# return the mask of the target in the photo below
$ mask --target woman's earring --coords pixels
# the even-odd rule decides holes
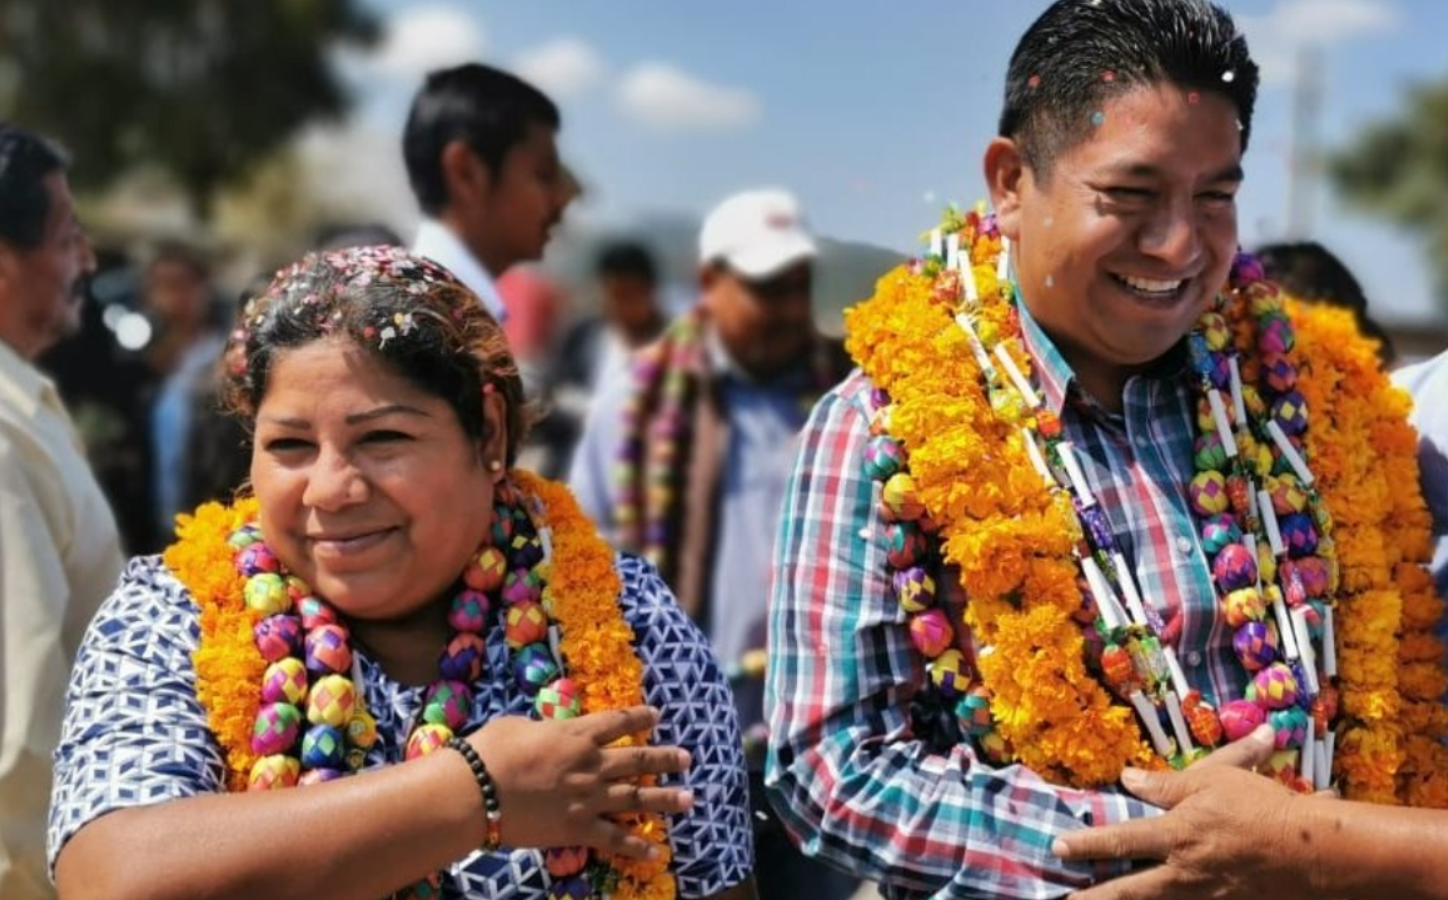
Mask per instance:
[[[500,460],[494,459],[488,463],[488,468],[490,472],[496,473],[501,472],[503,468],[503,464]]]

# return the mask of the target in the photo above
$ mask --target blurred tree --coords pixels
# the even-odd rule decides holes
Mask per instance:
[[[158,166],[179,183],[199,218],[206,219],[217,188],[237,181],[310,120],[339,117],[349,101],[327,58],[337,45],[370,46],[379,32],[376,20],[352,0],[5,0],[0,3],[0,116],[53,135],[77,151],[82,162],[72,174],[81,188],[102,187],[130,168],[142,164]]]
[[[1448,79],[1438,83],[1418,86],[1409,91],[1404,105],[1395,118],[1378,122],[1361,131],[1354,141],[1328,158],[1328,172],[1346,200],[1423,235],[1439,304],[1448,309]]]

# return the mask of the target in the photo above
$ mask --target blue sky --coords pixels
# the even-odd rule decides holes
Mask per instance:
[[[518,70],[551,92],[563,110],[562,150],[589,186],[589,194],[572,215],[593,223],[621,225],[658,212],[701,214],[720,198],[744,187],[778,183],[796,191],[819,232],[909,251],[948,200],[972,202],[981,196],[980,152],[994,132],[1005,65],[1015,40],[1047,4],[1041,0],[833,0],[733,0],[727,3],[627,0],[602,3],[501,0],[364,0],[383,17],[387,36],[371,54],[342,63],[361,100],[351,123],[309,139],[340,195],[363,188],[386,217],[405,228],[413,217],[396,146],[408,99],[425,70],[471,58]],[[1329,148],[1346,140],[1369,122],[1395,112],[1408,84],[1448,76],[1441,35],[1448,33],[1448,5],[1434,0],[1237,0],[1225,4],[1239,20],[1265,73],[1240,208],[1242,241],[1249,246],[1287,235],[1293,69],[1300,45],[1318,47],[1324,73],[1318,141]],[[1424,261],[1413,238],[1339,207],[1327,183],[1313,181],[1310,232],[1349,262],[1384,318],[1435,317]]]

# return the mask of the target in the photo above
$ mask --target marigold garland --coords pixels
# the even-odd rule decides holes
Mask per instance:
[[[924,508],[925,531],[938,534],[940,552],[970,598],[963,617],[979,644],[992,648],[977,661],[998,739],[980,741],[987,754],[1007,752],[1053,781],[1089,786],[1114,781],[1125,764],[1162,765],[1145,743],[1131,711],[1114,700],[1085,666],[1071,549],[1082,537],[1072,506],[1046,489],[1029,461],[1019,429],[1004,421],[980,387],[982,364],[953,317],[962,288],[954,271],[942,272],[937,260],[896,268],[879,281],[874,297],[846,312],[847,348],[876,388],[889,398],[888,419],[872,423],[872,432],[896,438],[909,457],[910,490]],[[1299,388],[1314,418],[1307,449],[1322,501],[1339,516],[1337,527],[1324,515],[1323,536],[1336,550],[1340,573],[1337,639],[1344,716],[1334,769],[1348,797],[1448,806],[1448,751],[1438,739],[1448,730],[1442,645],[1429,631],[1444,611],[1423,566],[1429,554],[1428,520],[1418,481],[1415,435],[1406,423],[1406,398],[1390,386],[1367,343],[1354,332],[1350,317],[1291,302],[1288,313],[1298,333]],[[1002,303],[975,324],[985,345],[999,343],[1028,377],[1031,364]],[[977,235],[970,270],[980,297],[997,293],[999,237],[988,232]],[[1244,301],[1229,316],[1244,364],[1243,380],[1256,384],[1254,329]],[[882,503],[900,502],[887,483]],[[945,222],[945,231],[959,231],[961,222]]]
[[[253,639],[253,626],[262,616],[249,610],[242,598],[243,580],[232,561],[229,535],[258,516],[257,500],[243,496],[231,507],[209,502],[178,521],[178,540],[165,551],[164,562],[188,589],[199,610],[201,638],[193,657],[199,700],[226,758],[226,783],[229,791],[246,791],[248,773],[257,758],[250,745],[253,723],[261,704],[259,686],[266,664]],[[585,713],[643,704],[643,666],[633,649],[634,633],[618,611],[620,585],[611,548],[603,542],[566,487],[515,469],[509,476],[522,492],[536,501],[538,517],[551,531],[553,557],[542,598],[561,631],[561,646],[570,674],[581,683]],[[606,859],[616,875],[610,896],[646,900],[673,900],[677,887],[668,867],[670,851],[666,821],[659,815],[624,816],[620,824],[659,847],[659,859],[639,861],[610,856]],[[647,733],[623,739],[624,744],[647,743]]]

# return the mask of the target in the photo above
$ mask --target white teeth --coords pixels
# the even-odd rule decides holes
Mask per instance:
[[[1161,281],[1133,277],[1120,274],[1119,279],[1137,291],[1152,293],[1166,293],[1174,291],[1182,284],[1183,280]]]

